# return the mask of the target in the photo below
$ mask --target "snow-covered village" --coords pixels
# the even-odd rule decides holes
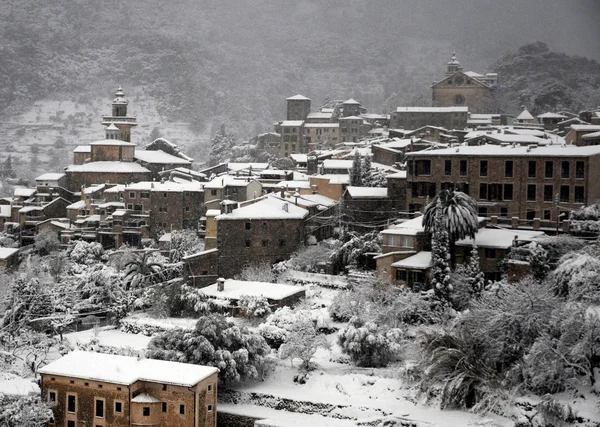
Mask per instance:
[[[546,0],[487,2],[468,0],[297,1],[217,2],[138,0],[114,2],[7,0],[0,5],[0,87],[0,427],[287,427],[307,425],[329,427],[600,427],[600,62],[600,5],[593,0]]]

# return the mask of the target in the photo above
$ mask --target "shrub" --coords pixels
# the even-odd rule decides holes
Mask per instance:
[[[282,359],[290,358],[293,366],[293,358],[299,358],[303,361],[300,366],[301,370],[311,370],[311,359],[319,348],[329,349],[330,345],[325,336],[318,333],[314,323],[310,320],[305,318],[301,318],[290,326],[287,336],[286,342],[282,344],[279,350],[279,354]]]
[[[277,309],[275,312],[268,316],[265,322],[258,327],[258,332],[272,348],[278,348],[287,341],[290,334],[294,329],[295,325],[304,321],[310,321],[311,317],[309,312],[304,310],[293,310],[286,306]]]
[[[266,316],[271,313],[271,309],[268,301],[266,297],[261,296],[241,295],[238,301],[238,304],[243,313],[247,316],[251,318],[261,318]]]
[[[380,329],[375,323],[369,322],[363,323],[357,319],[352,319],[349,325],[338,333],[338,343],[345,354],[349,355],[353,362],[362,367],[383,367],[399,356],[393,352],[397,349],[394,342],[389,338],[396,335],[394,333],[389,335]]]

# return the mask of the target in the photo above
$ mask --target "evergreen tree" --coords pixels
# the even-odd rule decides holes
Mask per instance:
[[[211,143],[211,148],[209,156],[209,164],[213,166],[223,162],[229,161],[232,155],[233,148],[236,144],[235,136],[227,133],[225,124],[223,123],[215,135]]]
[[[465,269],[465,273],[467,276],[467,282],[470,284],[473,294],[477,295],[481,293],[485,285],[484,275],[480,268],[480,260],[477,246],[473,245],[470,258]]]
[[[350,186],[363,186],[363,173],[362,166],[361,157],[358,151],[359,150],[355,150],[354,157],[352,167],[350,174]]]
[[[435,211],[433,235],[431,243],[432,247],[432,257],[431,280],[431,284],[437,297],[441,300],[448,301],[452,287],[450,283],[449,250],[449,238],[448,231],[444,223],[442,201],[438,199],[436,205]]]
[[[13,169],[12,162],[12,158],[10,154],[9,155],[4,162],[3,175],[4,177],[9,178],[13,178],[15,177],[15,173]]]

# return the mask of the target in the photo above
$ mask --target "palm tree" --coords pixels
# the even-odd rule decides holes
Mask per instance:
[[[142,288],[150,284],[162,282],[163,278],[163,264],[151,258],[151,256],[154,251],[144,251],[135,253],[132,259],[125,264],[125,268],[126,270],[124,278],[125,289],[128,290],[138,288]]]
[[[451,260],[452,267],[454,267],[455,255],[454,247],[456,241],[468,237],[470,237],[474,239],[479,227],[477,211],[477,205],[474,199],[462,192],[451,190],[442,190],[438,194],[426,207],[424,212],[423,223],[425,232],[432,235],[435,228],[435,218],[436,206],[438,199],[440,200],[443,214],[443,225],[448,233],[449,237]]]

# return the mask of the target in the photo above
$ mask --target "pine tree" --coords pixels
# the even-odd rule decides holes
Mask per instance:
[[[477,246],[473,245],[470,258],[465,269],[465,273],[467,276],[467,281],[470,285],[473,292],[476,295],[480,294],[484,287],[485,283],[484,275],[480,268],[480,260]]]
[[[363,186],[363,181],[362,166],[361,157],[358,151],[359,150],[355,150],[354,157],[352,167],[350,174],[350,186]]]
[[[443,216],[443,209],[441,200],[437,199],[434,221],[434,226],[432,238],[432,253],[431,284],[437,297],[443,301],[448,301],[452,287],[450,283],[449,252],[449,237]]]

